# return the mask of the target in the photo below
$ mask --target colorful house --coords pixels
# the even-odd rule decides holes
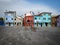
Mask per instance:
[[[30,13],[26,13],[24,19],[24,26],[29,26],[27,27],[32,26],[33,28],[34,24],[34,16]]]
[[[57,18],[57,27],[60,27],[60,15],[58,15]]]
[[[8,11],[4,12],[5,14],[5,26],[14,26],[14,21],[16,17],[16,11]]]
[[[23,26],[23,18],[20,16],[16,16],[14,25],[17,26]]]
[[[52,27],[56,27],[57,25],[57,16],[53,16],[52,19],[52,24],[51,22],[52,26]]]
[[[4,26],[5,25],[4,20],[1,16],[0,21],[0,26]]]
[[[34,15],[34,27],[42,27],[43,20],[41,19],[43,19],[41,15]]]
[[[51,26],[51,13],[47,12],[42,12],[42,13],[35,15],[34,16],[34,27],[44,27],[49,26],[47,27]]]
[[[44,12],[40,13],[42,17],[42,25],[43,27],[47,26],[50,27],[51,25],[51,13],[49,12]]]

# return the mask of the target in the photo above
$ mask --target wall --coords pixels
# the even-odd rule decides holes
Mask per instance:
[[[34,24],[34,17],[32,16],[25,16],[24,19],[24,26],[32,26],[33,28]],[[28,19],[30,22],[27,22]]]
[[[34,27],[38,27],[36,26],[40,27],[41,25],[39,24],[43,22],[42,17],[43,16],[37,16],[39,15],[35,16],[34,17]],[[35,18],[36,18],[36,19],[35,20]]]
[[[14,17],[12,16],[6,15],[5,18],[5,22],[14,22]],[[6,19],[7,17],[7,21]],[[12,19],[13,17],[13,21]]]
[[[45,22],[51,22],[51,19],[50,20],[47,18],[52,18],[50,17],[52,16],[48,14],[44,14],[43,13],[42,18],[46,18],[47,19],[42,21]]]
[[[21,26],[23,25],[23,18],[16,18],[15,22],[16,24],[14,25],[18,26],[17,24],[18,22],[20,27]],[[21,23],[21,24],[20,25],[20,23]]]
[[[57,26],[60,27],[60,14],[57,19]]]

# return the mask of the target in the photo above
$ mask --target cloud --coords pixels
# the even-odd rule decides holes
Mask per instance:
[[[25,1],[27,0],[19,0],[21,1],[17,0],[12,0],[14,1],[10,0],[12,2],[7,3],[9,2],[4,3],[6,4],[1,3],[2,5],[1,4],[0,9],[4,10],[13,10],[17,12],[17,15],[23,15],[27,12],[32,11],[36,13],[37,14],[39,12],[52,12],[55,16],[55,14],[59,14],[58,11],[49,6],[42,4],[30,4],[32,3]],[[0,11],[1,11],[2,10],[0,10]],[[7,0],[6,0],[6,1],[7,1]]]
[[[18,12],[25,12],[23,13],[27,12],[32,11],[36,13],[39,12],[52,12],[54,14],[58,14],[58,12],[54,9],[46,5],[42,4],[32,4],[28,2],[24,1],[22,1],[21,4],[17,4],[17,7],[15,4],[15,6],[13,6],[17,8],[13,8]]]

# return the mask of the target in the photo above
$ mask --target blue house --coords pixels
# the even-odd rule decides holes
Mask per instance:
[[[43,19],[41,15],[34,15],[34,27],[42,27],[42,23],[43,23],[42,19]]]
[[[41,13],[42,17],[42,22],[43,20],[42,26],[46,27],[44,26],[46,26],[50,27],[51,25],[51,13],[47,12],[43,12]]]
[[[4,26],[5,24],[4,23],[4,19],[2,18],[0,18],[0,26]]]
[[[51,26],[51,13],[47,12],[43,12],[37,15],[34,15],[34,27],[44,27],[49,26],[47,27]]]
[[[14,26],[14,21],[16,16],[16,12],[14,11],[7,11],[9,12],[4,12],[5,14],[5,26]]]

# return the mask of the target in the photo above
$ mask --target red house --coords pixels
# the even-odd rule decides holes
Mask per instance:
[[[26,13],[24,19],[23,24],[24,22],[24,26],[30,26],[34,27],[34,16],[30,13]]]

